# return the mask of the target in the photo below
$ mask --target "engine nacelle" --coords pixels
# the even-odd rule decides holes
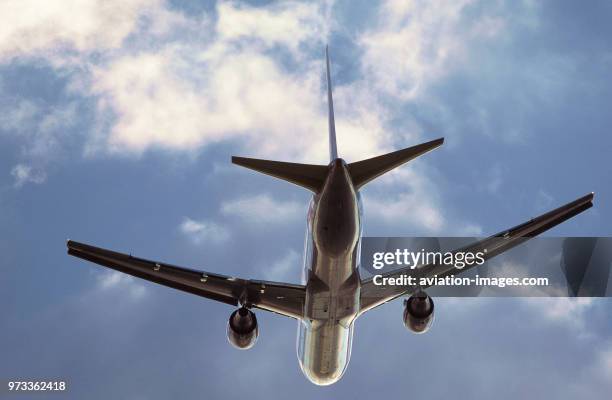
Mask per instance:
[[[232,313],[228,322],[227,334],[228,340],[233,346],[239,349],[250,349],[255,343],[258,336],[258,324],[255,314],[246,307],[241,307]]]
[[[420,292],[411,296],[411,297],[404,301],[404,309],[403,318],[405,326],[411,331],[418,334],[425,333],[430,327],[434,318],[434,303],[431,297],[424,292]]]

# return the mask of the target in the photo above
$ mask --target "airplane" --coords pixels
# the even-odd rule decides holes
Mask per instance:
[[[338,156],[333,105],[329,55],[327,46],[325,52],[328,113],[328,129],[330,160],[328,165],[303,164],[239,157],[231,157],[234,164],[292,183],[313,192],[307,215],[307,227],[302,284],[245,279],[171,265],[68,240],[68,254],[145,280],[231,305],[236,308],[230,315],[227,327],[227,336],[230,343],[241,350],[251,348],[259,336],[259,327],[253,308],[268,311],[298,320],[297,353],[300,367],[306,377],[315,385],[330,385],[341,379],[350,361],[354,323],[363,314],[389,301],[405,296],[403,322],[414,333],[426,333],[434,319],[434,301],[425,291],[426,287],[375,285],[371,279],[362,279],[359,273],[362,211],[360,189],[379,176],[443,144],[442,138],[362,161],[348,163]],[[460,250],[486,249],[486,260],[509,249],[592,207],[594,193],[589,194],[517,226],[477,242]],[[409,271],[413,275],[442,277],[461,272],[452,266],[429,264]],[[400,276],[408,271],[404,268],[386,273],[385,277]]]

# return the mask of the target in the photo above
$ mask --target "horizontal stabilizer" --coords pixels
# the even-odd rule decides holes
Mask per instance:
[[[348,167],[354,186],[358,189],[379,176],[429,151],[443,144],[445,138],[440,138],[435,140],[383,155],[358,162],[350,163]]]
[[[275,177],[292,183],[310,190],[316,193],[322,188],[328,172],[328,166],[285,162],[265,160],[233,156],[232,163]]]

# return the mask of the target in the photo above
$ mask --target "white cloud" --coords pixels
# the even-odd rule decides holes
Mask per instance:
[[[465,223],[456,229],[457,231],[457,235],[470,237],[468,236],[480,236],[483,234],[483,230],[481,226],[476,224],[470,223]]]
[[[364,202],[368,210],[369,215],[383,220],[388,223],[399,223],[407,226],[423,228],[429,232],[439,232],[444,225],[444,219],[437,208],[433,207],[425,202],[420,195],[407,193],[401,193],[397,195],[374,197],[367,196]]]
[[[24,99],[16,101],[14,104],[2,104],[2,109],[0,112],[0,130],[7,132],[23,133],[27,126],[31,125],[32,121],[40,112],[39,108],[32,102]]]
[[[70,130],[74,125],[78,117],[78,108],[76,102],[71,102],[64,105],[56,107],[48,107],[43,111],[41,111],[37,122],[33,129],[27,133],[27,144],[24,149],[24,155],[30,158],[34,158],[38,160],[45,161],[55,156],[62,151],[66,138],[70,136]]]
[[[554,203],[554,199],[552,195],[549,194],[549,193],[542,189],[540,189],[537,194],[535,201],[535,209],[538,211],[548,210]]]
[[[83,16],[77,27],[70,27],[59,14],[59,2],[51,2],[35,17],[29,1],[23,7],[24,20],[19,29],[38,39],[48,19],[59,29],[44,40],[25,41],[23,49],[12,49],[0,40],[0,55],[35,54],[47,57],[55,65],[70,66],[71,56],[58,50],[67,46],[79,56],[78,68],[74,70],[72,89],[97,100],[96,118],[97,124],[87,141],[86,151],[137,154],[156,148],[179,152],[192,152],[212,143],[237,139],[255,157],[326,163],[328,152],[326,102],[323,84],[323,47],[329,28],[329,5],[316,5],[291,2],[260,7],[253,7],[231,2],[217,4],[216,19],[211,16],[188,18],[171,10],[162,0],[145,5],[136,0],[120,4],[124,9],[116,22],[106,14],[116,3],[85,2],[74,10],[73,20]],[[350,161],[384,153],[399,137],[418,142],[420,126],[408,120],[409,129],[400,135],[388,123],[392,118],[379,101],[380,93],[409,98],[414,88],[442,73],[449,60],[459,53],[462,45],[456,34],[456,25],[465,2],[437,5],[423,4],[418,7],[387,1],[379,15],[380,24],[357,39],[364,51],[362,61],[363,77],[343,85],[335,85],[336,121],[340,155]],[[424,188],[436,193],[435,185],[410,183],[394,198],[382,193],[367,196],[372,208],[384,221],[401,220],[422,226],[431,232],[438,232],[447,225],[430,193],[423,199]],[[260,197],[247,206],[254,212],[242,212],[243,217],[253,220],[259,207],[267,212],[272,199]],[[192,35],[172,36],[172,26],[184,27]],[[493,33],[500,24],[490,21],[478,30]],[[225,214],[240,214],[230,201],[224,207]],[[293,217],[297,209],[291,203],[280,210]],[[161,40],[151,45],[152,34]],[[313,55],[312,49],[319,47],[322,52]],[[109,23],[118,27],[107,32]],[[17,28],[4,36],[14,36]]]
[[[402,133],[397,132],[386,126],[390,117],[389,113],[377,100],[368,82],[357,81],[345,86],[334,86],[334,103],[338,150],[340,156],[350,162],[357,161],[389,152],[394,150],[393,145],[398,138],[402,138],[401,142],[412,144],[420,139],[416,127],[410,127],[402,126]],[[325,140],[324,146],[327,153],[327,144]],[[325,102],[319,101],[322,105],[326,106]],[[327,122],[327,114],[323,118]],[[327,128],[323,131],[327,134]]]
[[[587,337],[589,333],[587,329],[586,320],[586,313],[592,307],[594,303],[592,298],[581,297],[577,298],[559,297],[552,297],[550,298],[527,298],[523,299],[526,306],[536,314],[545,317],[549,322],[563,325],[578,332],[583,337]]]
[[[550,304],[545,304],[545,315],[552,320],[557,320],[574,319],[581,316],[592,304],[593,302],[591,298],[571,298],[563,297],[561,298],[555,298],[555,300],[548,302]]]
[[[368,218],[380,219],[388,224],[397,224],[413,228],[422,228],[431,233],[440,232],[446,225],[445,220],[438,208],[432,192],[429,188],[432,183],[421,174],[415,173],[414,169],[409,166],[389,172],[369,185],[375,190],[364,193],[364,208]],[[393,194],[388,193],[391,187]]]
[[[223,242],[229,239],[230,234],[228,230],[223,226],[210,221],[206,221],[202,220],[198,221],[185,217],[179,228],[180,232],[190,238],[194,244],[199,244],[206,241],[217,243]]]
[[[102,150],[137,154],[152,148],[188,152],[218,141],[237,138],[260,156],[281,156],[288,159],[325,162],[327,153],[325,98],[322,88],[323,46],[329,27],[329,5],[317,5],[294,2],[255,7],[229,2],[218,3],[215,20],[213,14],[189,18],[169,8],[164,1],[127,0],[121,1],[51,0],[43,4],[30,0],[0,4],[0,14],[12,22],[0,25],[0,61],[9,61],[14,57],[40,56],[55,66],[71,72],[69,89],[97,99],[97,124],[91,133],[86,150],[90,153]],[[367,88],[349,85],[337,89],[338,108],[343,109],[342,102],[351,104],[336,115],[342,156],[355,160],[388,145],[388,135],[375,100]],[[28,118],[26,106],[16,110],[11,120]],[[279,57],[278,49],[289,50],[289,59]],[[320,48],[321,52],[313,58],[312,48]],[[176,27],[187,34],[177,37]]]
[[[90,52],[119,48],[127,37],[137,28],[141,18],[147,17],[155,32],[163,32],[169,23],[178,19],[177,14],[170,13],[164,8],[165,2],[161,0],[48,0],[41,2],[36,0],[0,1],[0,60],[26,56],[43,56],[62,62],[79,53]]]
[[[497,194],[503,183],[503,173],[502,168],[500,164],[496,164],[488,170],[483,178],[483,184],[486,191],[492,194]]]
[[[217,9],[218,19],[216,30],[222,41],[246,40],[250,45],[257,44],[252,41],[261,41],[268,47],[280,44],[291,50],[295,56],[299,54],[299,46],[303,43],[316,37],[321,33],[323,20],[320,15],[318,7],[314,4],[286,2],[275,4],[268,8],[257,8],[241,5],[237,3],[220,3]]]
[[[602,372],[600,373],[606,378],[612,380],[612,346],[610,346],[600,354],[600,364],[597,369]]]
[[[107,63],[92,68],[91,93],[99,97],[99,108],[111,121],[108,135],[103,134],[96,145],[116,151],[138,153],[153,147],[184,151],[190,151],[214,142],[238,138],[249,148],[261,155],[314,162],[325,162],[327,153],[327,119],[321,81],[323,74],[323,54],[312,59],[311,53],[301,47],[321,44],[321,30],[315,22],[320,19],[317,8],[290,3],[268,9],[251,8],[227,3],[219,6],[219,18],[214,28],[216,33],[208,43],[190,42],[173,43],[154,51],[129,53],[114,58]],[[376,152],[390,140],[379,108],[366,86],[350,85],[336,90],[338,144],[343,157],[356,159]],[[278,57],[273,57],[266,49],[275,45],[289,49],[298,68],[287,68]],[[262,39],[263,45],[244,46],[254,39]],[[266,22],[264,26],[257,20],[261,14]]]
[[[469,36],[459,31],[463,8],[472,0],[440,2],[386,0],[379,11],[377,27],[362,34],[358,40],[365,53],[362,60],[364,73],[372,77],[377,88],[388,94],[407,100],[412,99],[419,95],[425,86],[446,73],[448,68],[463,61],[465,43]],[[478,35],[484,31],[490,34],[496,33],[502,22],[489,21],[484,25],[479,25],[474,35]]]
[[[44,171],[37,169],[25,164],[17,164],[12,168],[11,173],[14,179],[14,186],[18,188],[22,187],[24,184],[29,183],[40,184],[46,181],[46,174]]]
[[[132,300],[140,300],[146,293],[146,288],[141,284],[135,281],[135,279],[129,275],[116,271],[104,271],[97,275],[97,285],[99,290],[106,291],[117,290],[123,293],[127,292]]]
[[[289,201],[281,201],[274,199],[267,194],[256,195],[228,201],[222,204],[221,209],[221,213],[227,216],[234,216],[251,223],[283,223],[293,221],[301,216],[304,217],[306,212],[304,205],[297,202]]]
[[[275,281],[283,281],[287,282],[296,280],[299,275],[303,265],[302,262],[301,255],[292,249],[288,249],[290,250],[281,258],[271,264],[263,266],[261,270],[263,270],[265,279]]]
[[[388,226],[399,228],[401,232],[422,233],[438,235],[474,236],[482,235],[483,231],[481,225],[459,218],[446,216],[441,212],[444,208],[436,180],[431,178],[429,171],[422,168],[422,165],[408,164],[389,172],[369,184],[363,194],[364,212],[366,216],[366,225],[369,218],[382,221]],[[413,164],[420,161],[412,161]]]
[[[55,157],[62,151],[64,139],[68,136],[67,131],[75,123],[77,116],[77,106],[75,101],[59,106],[51,106],[24,99],[16,99],[9,98],[1,99],[0,108],[0,134],[11,135],[20,139],[21,146],[20,157],[23,160],[13,167],[10,172],[14,179],[14,186],[18,188],[27,183],[39,184],[45,182],[47,177],[46,169],[49,160]],[[0,89],[0,98],[3,93]]]
[[[489,2],[486,6],[474,0],[447,1],[403,0],[385,0],[375,17],[376,25],[356,37],[363,54],[361,64],[361,72],[372,79],[372,84],[378,91],[404,102],[417,104],[422,115],[444,129],[446,135],[452,135],[456,140],[468,134],[481,133],[510,142],[525,142],[525,135],[533,134],[531,121],[535,110],[556,105],[556,100],[566,96],[571,87],[567,83],[578,81],[574,76],[579,68],[579,62],[553,45],[530,56],[528,63],[512,59],[524,56],[527,46],[519,42],[535,32],[544,13],[536,3],[529,1],[518,2],[509,9],[506,2]],[[469,88],[460,100],[445,98],[439,94],[455,87],[455,95],[462,84]],[[507,103],[513,104],[512,111],[506,108]],[[505,17],[511,10],[512,18]]]
[[[168,48],[162,53],[149,53],[123,57],[106,66],[94,69],[93,93],[99,95],[101,109],[109,112],[114,118],[107,141],[102,144],[116,151],[141,152],[151,147],[158,147],[181,151],[189,151],[221,140],[241,137],[262,153],[271,154],[288,153],[294,156],[300,148],[307,150],[301,157],[307,156],[311,142],[324,144],[325,120],[318,113],[319,102],[317,82],[312,75],[303,77],[292,76],[281,70],[278,64],[267,56],[247,50],[238,54],[223,54],[220,59],[204,64],[182,59],[194,49]],[[200,69],[205,77],[202,82],[184,76],[180,70],[181,59],[194,69]],[[314,138],[306,132],[319,132]]]

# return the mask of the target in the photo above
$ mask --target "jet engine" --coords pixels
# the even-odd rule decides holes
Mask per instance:
[[[414,294],[406,300],[404,302],[404,309],[403,318],[405,326],[411,331],[418,334],[425,333],[430,327],[434,318],[434,303],[431,297],[422,291]]]
[[[228,341],[234,346],[239,349],[250,349],[255,343],[258,336],[258,324],[255,314],[246,307],[241,307],[233,312],[229,318],[227,332]]]

